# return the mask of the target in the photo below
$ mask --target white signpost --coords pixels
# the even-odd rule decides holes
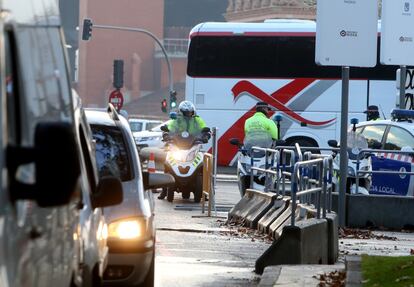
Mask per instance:
[[[377,0],[317,0],[317,7],[316,49],[315,58],[315,62],[320,65],[333,66],[342,66],[342,90],[341,113],[340,163],[340,184],[338,213],[340,226],[345,226],[345,198],[348,161],[347,150],[348,103],[349,93],[349,66],[366,67],[374,67],[377,63],[378,4]]]
[[[381,40],[381,52],[380,59],[382,64],[389,65],[399,65],[402,72],[402,77],[400,77],[400,92],[399,107],[404,109],[405,103],[405,85],[406,65],[414,65],[414,0],[382,0],[382,7]]]

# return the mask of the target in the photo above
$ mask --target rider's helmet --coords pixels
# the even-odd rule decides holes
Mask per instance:
[[[260,112],[264,114],[266,116],[268,116],[269,111],[271,110],[269,106],[266,102],[258,102],[256,105],[256,112]]]
[[[189,101],[182,101],[179,105],[179,110],[182,114],[182,115],[186,117],[190,117],[194,116],[196,111],[193,103]]]

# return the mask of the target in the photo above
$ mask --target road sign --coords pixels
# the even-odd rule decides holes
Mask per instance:
[[[110,103],[118,110],[116,111],[120,111],[123,106],[124,100],[123,95],[119,90],[116,90],[112,91],[109,97],[109,103]]]
[[[381,41],[381,63],[387,65],[414,65],[414,60],[412,56],[414,47],[414,33],[413,29],[414,23],[414,0],[383,0],[382,5]]]
[[[378,17],[377,0],[318,0],[317,4],[316,39],[316,51],[315,60],[317,64],[327,66],[374,67],[377,63],[377,45]]]

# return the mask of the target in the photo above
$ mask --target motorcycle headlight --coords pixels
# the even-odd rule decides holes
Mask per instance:
[[[178,150],[176,150],[172,152],[172,154],[173,158],[177,161],[181,161],[181,162],[185,161],[185,159],[186,155],[184,151]]]
[[[351,176],[355,176],[355,171],[352,167],[348,167],[348,175]]]
[[[143,237],[146,233],[147,226],[147,222],[146,218],[139,218],[127,219],[121,220],[110,223],[108,227],[108,239],[122,239],[126,240],[131,239],[138,239]]]

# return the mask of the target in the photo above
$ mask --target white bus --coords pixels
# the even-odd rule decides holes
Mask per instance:
[[[341,67],[324,67],[315,65],[315,37],[316,25],[315,21],[299,20],[273,20],[262,23],[202,23],[193,28],[190,35],[186,84],[186,99],[194,103],[198,113],[210,127],[219,127],[219,165],[233,165],[236,159],[237,148],[229,144],[229,139],[234,138],[244,139],[243,129],[245,120],[253,114],[256,101],[265,101],[273,107],[275,112],[282,115],[281,136],[290,144],[297,142],[304,146],[327,146],[328,139],[338,139],[340,134],[341,80]],[[387,118],[396,103],[396,67],[378,65],[374,68],[351,68],[350,77],[349,119],[355,117],[362,121],[366,119],[364,112],[368,105],[378,105]]]

